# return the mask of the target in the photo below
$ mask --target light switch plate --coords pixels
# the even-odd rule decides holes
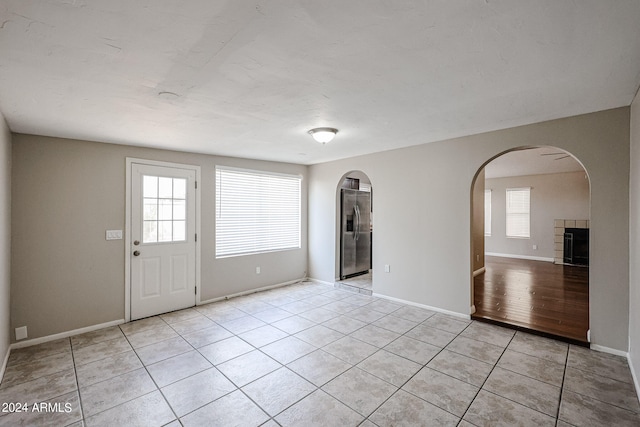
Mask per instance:
[[[122,238],[122,230],[106,230],[106,240],[121,240]]]

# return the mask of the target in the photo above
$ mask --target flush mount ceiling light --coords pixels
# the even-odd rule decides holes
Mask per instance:
[[[322,127],[318,128],[315,128],[308,131],[308,132],[314,139],[316,141],[322,144],[329,142],[334,138],[338,131],[337,129],[328,127]]]

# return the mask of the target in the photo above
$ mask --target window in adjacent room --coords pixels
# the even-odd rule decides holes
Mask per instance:
[[[514,188],[506,190],[506,233],[507,237],[524,238],[530,238],[530,188]]]
[[[296,175],[288,175],[224,167],[216,166],[216,258],[300,248],[301,244],[301,177]]]
[[[484,236],[491,236],[491,189],[485,189],[484,196]]]

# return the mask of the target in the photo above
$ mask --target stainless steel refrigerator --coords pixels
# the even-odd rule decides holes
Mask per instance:
[[[371,201],[371,193],[357,190],[343,188],[341,191],[341,261],[340,278],[342,279],[364,273],[369,272],[371,255],[370,248],[371,242],[370,223]]]

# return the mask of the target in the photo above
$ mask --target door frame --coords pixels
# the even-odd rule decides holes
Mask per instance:
[[[124,316],[125,322],[131,322],[131,244],[132,240],[131,233],[131,222],[132,200],[131,183],[132,165],[136,164],[193,170],[196,175],[196,183],[201,182],[201,167],[196,165],[192,165],[136,158],[126,157],[125,211],[125,249],[124,253],[125,261],[125,275]],[[201,208],[200,185],[196,184],[195,195],[195,233],[200,237],[195,241],[196,247],[195,271],[196,285],[195,305],[199,305],[201,301],[201,243],[202,239],[201,234]]]

